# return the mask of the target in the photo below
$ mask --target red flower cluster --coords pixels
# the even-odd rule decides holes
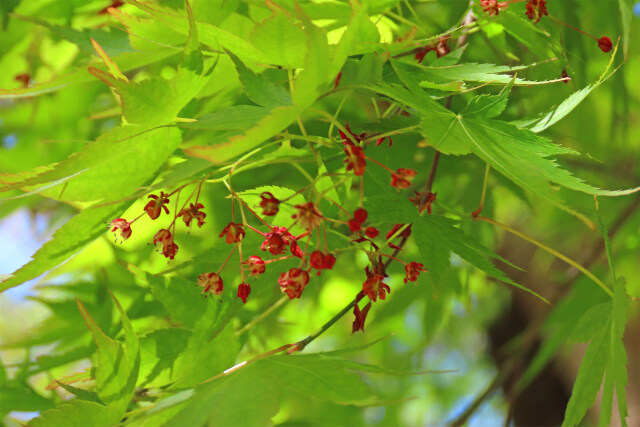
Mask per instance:
[[[202,294],[206,297],[208,293],[212,293],[216,295],[221,295],[223,291],[223,281],[221,277],[216,273],[208,272],[210,273],[204,273],[199,275],[197,285],[203,288]]]
[[[265,234],[265,239],[260,248],[263,252],[267,250],[273,255],[281,255],[287,246],[290,246],[291,253],[295,256],[302,258],[303,256],[302,252],[298,245],[294,236],[284,227],[276,227],[278,226],[272,228],[271,232]]]
[[[174,240],[175,234],[175,222],[180,216],[188,228],[195,217],[200,228],[203,224],[206,213],[199,211],[205,207],[196,201],[196,203],[191,203],[188,208],[184,207],[174,217],[170,225],[165,229],[160,229],[154,236],[152,241],[155,246],[161,246],[161,253],[168,259],[173,260],[179,248]],[[169,197],[174,193],[168,194],[161,191],[159,195],[151,194],[147,197],[151,199],[143,208],[144,212],[132,221],[128,221],[122,218],[118,218],[111,221],[110,226],[113,232],[120,229],[120,236],[124,241],[131,236],[131,225],[140,218],[146,215],[152,220],[156,220],[164,211],[168,215],[170,212],[168,207]]]
[[[354,216],[347,222],[351,232],[361,232],[363,224],[366,220],[368,216],[368,212],[363,208],[359,208],[354,211]],[[378,236],[379,232],[375,227],[367,227],[364,232],[370,238],[374,238]]]
[[[189,208],[184,208],[179,212],[178,217],[182,217],[183,221],[188,228],[195,217],[198,227],[203,227],[201,226],[205,224],[204,219],[207,215],[199,210],[205,208],[201,202],[196,204],[190,203]]]
[[[276,215],[279,210],[279,205],[281,201],[274,197],[272,193],[268,192],[264,192],[260,194],[261,199],[260,206],[263,210],[262,214],[266,216],[272,216]]]
[[[417,282],[417,279],[420,273],[424,271],[424,272],[428,271],[422,263],[418,263],[413,261],[405,265],[405,277],[404,281],[405,285],[408,281]]]
[[[281,274],[278,280],[282,293],[286,293],[290,299],[299,298],[309,281],[309,276],[308,272],[299,268],[292,268],[288,271]]]
[[[543,16],[548,16],[548,12],[546,6],[546,0],[529,0],[526,5],[526,14],[528,18],[534,22],[532,23],[539,23]]]
[[[335,264],[336,260],[332,254],[328,253],[324,253],[318,250],[316,250],[310,254],[309,260],[311,268],[318,270],[317,275],[321,275],[321,270],[326,269],[332,269]]]
[[[164,208],[165,213],[169,215],[169,210],[166,204],[169,203],[168,195],[161,191],[160,196],[152,194],[147,197],[154,199],[148,202],[144,209],[151,219],[153,220],[157,219],[160,215]]]

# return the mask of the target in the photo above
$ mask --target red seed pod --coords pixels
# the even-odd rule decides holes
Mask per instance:
[[[247,299],[251,292],[251,288],[249,284],[245,283],[241,283],[238,288],[237,295],[243,302],[245,305]]]

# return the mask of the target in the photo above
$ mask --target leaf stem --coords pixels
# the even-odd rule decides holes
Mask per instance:
[[[481,198],[478,208],[470,214],[473,218],[479,216],[483,209],[485,199],[487,183],[490,169],[490,165],[487,163],[486,165],[482,189]]]
[[[427,193],[431,193],[435,177],[439,162],[440,154],[440,152],[436,150],[434,156],[432,163],[427,181],[425,185],[425,192]]]
[[[289,298],[285,295],[277,301],[266,310],[257,317],[248,323],[243,327],[237,331],[234,335],[239,336],[246,332],[268,316],[285,303]]]
[[[307,345],[318,337],[327,330],[348,312],[365,296],[364,292],[360,291],[356,296],[353,301],[349,303],[341,310],[315,332],[304,339],[295,343],[293,348],[290,350],[298,351],[302,351]]]

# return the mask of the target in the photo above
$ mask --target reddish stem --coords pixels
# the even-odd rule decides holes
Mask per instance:
[[[367,156],[365,156],[365,159],[373,162],[380,166],[389,172],[393,174],[396,172],[390,169],[390,168],[374,159],[371,158]]]

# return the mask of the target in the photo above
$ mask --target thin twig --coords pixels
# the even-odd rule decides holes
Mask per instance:
[[[613,292],[598,278],[586,268],[581,265],[576,261],[550,247],[535,239],[505,224],[503,224],[490,218],[482,216],[478,216],[473,218],[476,220],[486,222],[497,226],[521,238],[530,242],[549,253],[571,265],[579,270],[594,282],[606,293],[611,297],[613,297]]]
[[[427,181],[425,185],[425,193],[431,193],[435,177],[439,162],[440,154],[440,152],[436,150],[434,156],[429,174]]]

